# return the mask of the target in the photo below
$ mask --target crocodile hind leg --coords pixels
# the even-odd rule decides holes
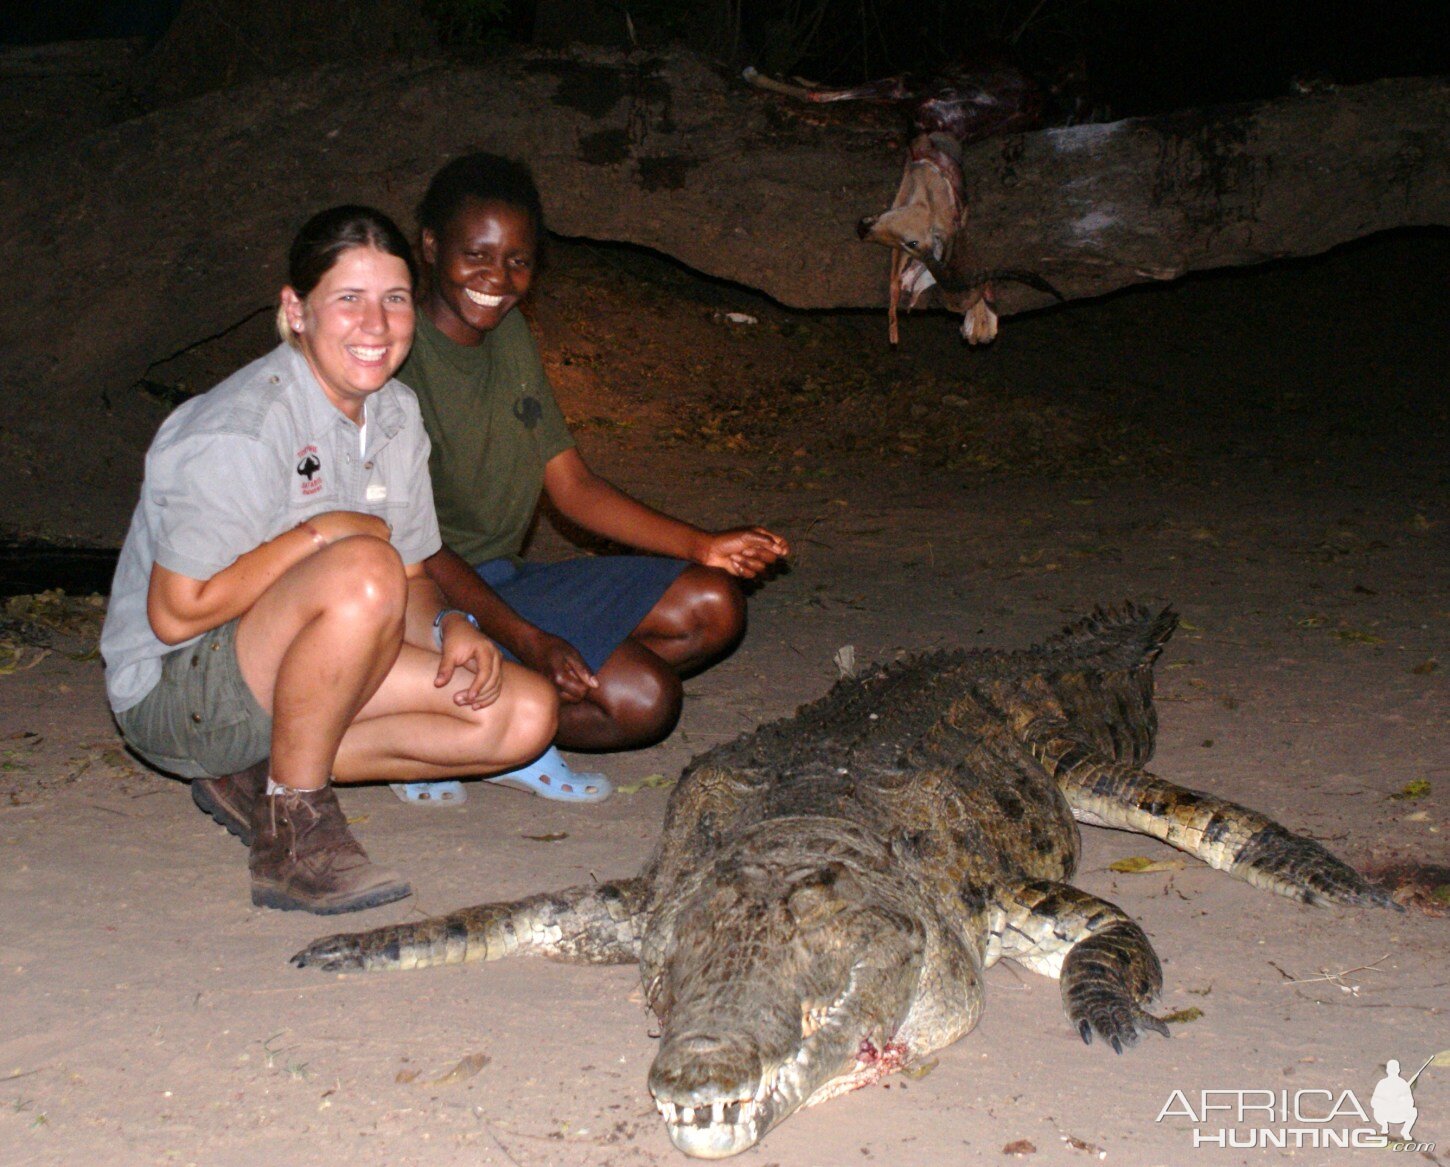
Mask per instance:
[[[364,932],[339,934],[318,939],[290,958],[296,967],[319,967],[327,971],[412,969],[477,960],[493,960],[527,951],[560,961],[600,964],[630,963],[637,960],[646,890],[644,878],[637,877],[540,894],[516,901],[483,904],[417,922],[386,926]]]
[[[1145,1009],[1162,987],[1161,965],[1142,929],[1116,906],[1062,882],[1040,880],[1005,888],[998,897],[987,957],[989,963],[999,954],[1059,981],[1065,1011],[1085,1042],[1090,1044],[1095,1034],[1108,1042],[1117,1053],[1135,1044],[1142,1033],[1151,1030],[1168,1037],[1167,1025]]]
[[[1033,734],[1027,739],[1030,750],[1056,779],[1077,818],[1092,824],[1135,831],[1157,838],[1255,886],[1310,904],[1325,902],[1388,907],[1400,910],[1387,891],[1372,884],[1314,840],[1297,835],[1266,816],[1234,802],[1182,787],[1135,766],[1105,761],[1075,738],[1054,734]]]

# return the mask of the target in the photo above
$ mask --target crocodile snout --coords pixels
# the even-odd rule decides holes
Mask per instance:
[[[695,1032],[665,1039],[649,1074],[649,1088],[672,1142],[679,1150],[694,1157],[715,1159],[737,1154],[755,1144],[771,1124],[768,1103],[769,1088],[759,1050],[753,1041],[741,1034],[721,1035]]]

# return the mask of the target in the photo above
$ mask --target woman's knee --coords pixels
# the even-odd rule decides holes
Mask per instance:
[[[713,655],[733,647],[743,635],[746,621],[746,603],[744,593],[735,578],[717,568],[692,565],[680,578],[690,586],[689,607],[703,651]]]
[[[387,541],[359,534],[337,542],[324,551],[326,568],[325,595],[321,599],[326,611],[368,624],[397,622],[403,619],[407,605],[408,583],[400,556]]]
[[[509,663],[504,663],[504,682],[499,698],[502,727],[498,727],[495,717],[495,729],[501,736],[498,746],[510,759],[529,760],[543,752],[553,740],[557,729],[558,713],[558,697],[553,685],[539,674]]]
[[[683,686],[679,675],[665,662],[645,648],[626,641],[599,673],[600,686],[585,698],[598,706],[626,739],[632,742],[650,742],[660,740],[670,732],[678,720],[682,709]]]

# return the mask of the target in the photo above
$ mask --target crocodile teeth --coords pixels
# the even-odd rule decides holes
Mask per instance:
[[[710,1104],[708,1111],[703,1105],[698,1107],[680,1106],[674,1103],[656,1100],[656,1110],[668,1125],[699,1126],[756,1126],[759,1105],[756,1100],[743,1098],[727,1101],[716,1101]]]

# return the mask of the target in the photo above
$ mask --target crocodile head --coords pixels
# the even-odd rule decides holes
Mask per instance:
[[[661,1046],[649,1074],[649,1088],[676,1148],[699,1158],[723,1158],[745,1150],[797,1109],[866,1084],[902,1065],[910,1053],[900,1034],[914,1005],[926,946],[923,925],[905,909],[893,875],[836,858],[815,862],[800,856],[789,861],[744,859],[719,864],[672,916],[669,937],[649,983],[651,1006],[663,1022]]]

